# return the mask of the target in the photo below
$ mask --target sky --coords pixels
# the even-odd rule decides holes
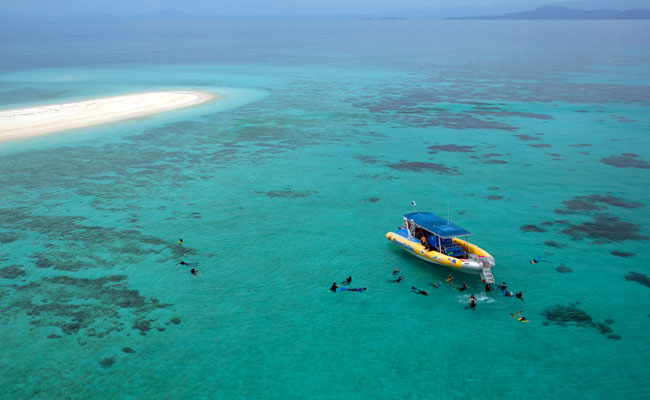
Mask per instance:
[[[393,14],[403,10],[427,10],[432,11],[448,9],[467,9],[468,13],[480,11],[500,13],[512,10],[532,9],[537,7],[554,3],[582,8],[613,8],[618,9],[641,8],[650,8],[650,0],[589,0],[583,1],[533,0],[54,0],[0,0],[0,13],[40,15],[63,15],[97,13],[120,14],[146,14],[172,9],[191,14],[230,15],[271,15],[286,14],[309,15],[358,14]]]

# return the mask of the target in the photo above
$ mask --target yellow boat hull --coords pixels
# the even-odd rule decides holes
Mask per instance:
[[[401,247],[405,250],[428,262],[452,268],[466,273],[475,274],[480,274],[482,270],[482,264],[476,260],[470,260],[454,258],[433,250],[429,251],[419,242],[414,242],[394,232],[389,232],[385,235],[387,239]],[[458,238],[453,238],[454,243],[462,247],[466,252],[475,254],[480,257],[487,257],[492,258],[490,254],[476,245],[467,242]]]

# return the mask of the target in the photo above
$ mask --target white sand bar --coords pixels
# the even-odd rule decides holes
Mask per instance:
[[[196,105],[206,102],[215,98],[214,94],[208,92],[194,91],[159,91],[110,97],[70,103],[58,104],[0,111],[0,141],[4,141],[40,135],[65,130],[114,122]]]

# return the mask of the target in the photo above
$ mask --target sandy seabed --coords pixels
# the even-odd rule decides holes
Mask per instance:
[[[41,106],[0,111],[0,141],[12,140],[78,128],[114,122],[196,105],[212,100],[217,96],[209,92],[195,91],[159,91],[109,97],[77,102]]]

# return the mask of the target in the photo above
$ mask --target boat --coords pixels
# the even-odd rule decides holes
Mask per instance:
[[[395,232],[387,232],[386,238],[419,258],[431,263],[451,268],[458,271],[481,276],[481,279],[487,283],[494,283],[494,277],[491,271],[495,264],[494,258],[486,251],[476,245],[469,242],[468,237],[470,232],[434,214],[427,212],[414,212],[403,215],[403,225]],[[428,245],[424,245],[425,239]]]

